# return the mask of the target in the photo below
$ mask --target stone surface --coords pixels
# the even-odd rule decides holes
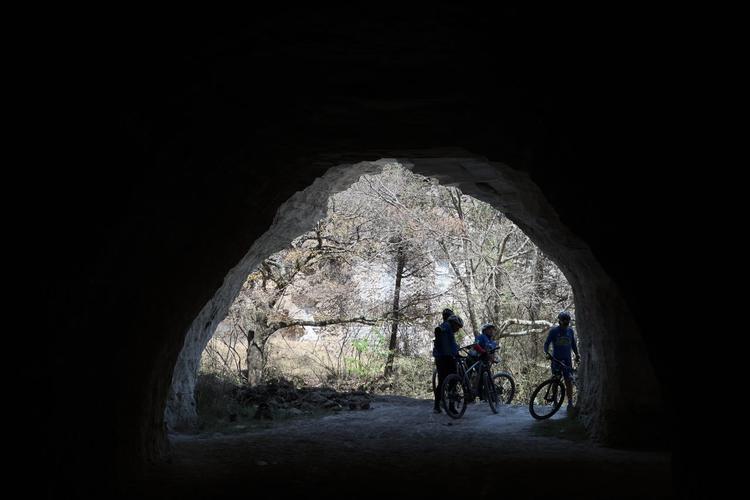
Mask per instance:
[[[184,346],[177,361],[165,413],[165,420],[170,430],[190,430],[197,420],[193,395],[200,355],[237,294],[247,275],[266,257],[288,245],[291,240],[310,229],[324,214],[329,196],[346,189],[366,173],[378,173],[385,163],[397,162],[416,173],[459,187],[464,193],[489,203],[507,215],[561,268],[573,287],[577,302],[577,324],[582,342],[581,401],[582,414],[594,438],[611,444],[632,441],[630,434],[635,426],[649,428],[663,415],[662,397],[639,330],[616,286],[607,275],[586,244],[566,227],[539,188],[524,173],[515,171],[505,164],[467,155],[456,157],[429,157],[431,151],[421,151],[422,158],[385,158],[380,160],[333,167],[304,190],[297,193],[279,207],[271,227],[255,242],[239,264],[230,271],[215,295],[204,307],[187,332]],[[639,370],[632,372],[622,367],[639,366]],[[653,435],[643,435],[644,440],[654,439]]]
[[[190,369],[189,358],[177,363],[192,328],[211,329],[221,310],[205,306],[237,285],[228,273],[244,262],[253,245],[277,246],[274,238],[258,243],[271,226],[279,207],[334,167],[391,157],[409,159],[416,170],[505,205],[509,213],[557,262],[575,288],[580,326],[587,329],[586,405],[590,426],[601,439],[643,441],[660,434],[668,444],[677,436],[663,420],[645,418],[662,403],[672,412],[673,335],[662,323],[675,287],[673,262],[686,252],[674,229],[683,221],[690,201],[670,202],[685,169],[663,145],[671,130],[664,125],[665,94],[658,80],[668,68],[655,44],[639,13],[609,12],[621,25],[589,23],[581,12],[525,13],[511,9],[494,16],[473,6],[390,11],[374,4],[334,10],[315,5],[210,23],[204,17],[188,22],[118,12],[106,29],[92,34],[71,25],[49,47],[77,37],[86,42],[53,68],[63,89],[43,90],[70,105],[69,112],[54,114],[67,147],[39,145],[57,156],[42,168],[29,168],[46,220],[28,224],[23,249],[31,262],[24,268],[42,271],[31,296],[43,296],[52,370],[37,370],[54,395],[47,418],[55,432],[49,447],[55,497],[110,496],[101,492],[126,480],[168,452],[164,414],[176,371]],[[300,204],[306,211],[316,201],[303,199]]]
[[[287,247],[293,239],[313,228],[314,224],[325,216],[328,199],[331,195],[345,190],[365,173],[378,173],[382,168],[382,162],[363,162],[353,165],[341,165],[331,169],[305,189],[296,193],[279,207],[274,217],[271,227],[256,240],[241,261],[228,272],[217,292],[206,304],[192,323],[185,336],[185,340],[174,370],[165,412],[165,421],[169,430],[189,430],[194,428],[196,418],[194,388],[201,354],[221,321],[225,318],[228,310],[249,274],[267,257]]]
[[[243,432],[216,438],[184,435],[172,436],[173,455],[172,462],[158,465],[147,481],[133,486],[131,498],[234,498],[240,489],[232,485],[256,485],[255,493],[262,497],[299,498],[314,492],[324,498],[397,498],[422,499],[502,496],[515,499],[536,499],[549,497],[549,483],[538,477],[550,466],[573,481],[558,488],[555,498],[598,499],[668,498],[673,495],[670,473],[670,453],[662,451],[620,450],[599,446],[585,439],[585,432],[562,410],[548,421],[530,419],[526,405],[502,405],[494,415],[486,404],[471,404],[459,421],[431,411],[432,402],[399,397],[376,397],[369,412],[339,412],[289,421],[279,420]]]

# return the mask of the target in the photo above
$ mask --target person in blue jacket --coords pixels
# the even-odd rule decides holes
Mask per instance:
[[[497,347],[497,343],[493,339],[493,337],[496,332],[496,328],[494,324],[490,323],[482,324],[480,335],[476,337],[473,348],[477,351],[480,356],[488,353]]]
[[[491,323],[485,323],[480,330],[480,335],[477,336],[471,350],[469,351],[469,355],[472,359],[472,363],[477,362],[480,358],[484,359],[487,369],[490,367],[492,360],[490,356],[490,352],[497,347],[497,343],[493,339],[496,329],[495,325]],[[475,371],[472,380],[472,384],[475,385],[481,380],[479,373]],[[483,389],[481,389],[480,395],[480,399],[484,401]]]
[[[433,353],[437,370],[437,377],[438,381],[434,395],[434,408],[433,410],[436,414],[441,412],[440,406],[444,379],[451,373],[456,373],[456,358],[458,355],[458,346],[455,340],[455,333],[464,326],[462,319],[454,314],[449,309],[442,312],[444,321],[440,326],[435,328],[435,335]]]
[[[566,389],[566,394],[572,395],[572,384],[571,380],[572,372],[571,352],[575,354],[575,360],[577,365],[580,360],[574,330],[569,327],[571,316],[567,311],[561,311],[558,316],[558,321],[559,325],[550,330],[544,345],[544,353],[551,359],[551,369],[553,373],[558,374],[562,372]],[[571,398],[568,396],[568,402],[567,409],[571,411]],[[550,358],[549,349],[550,343],[553,347],[553,352]],[[565,364],[562,367],[560,363]]]

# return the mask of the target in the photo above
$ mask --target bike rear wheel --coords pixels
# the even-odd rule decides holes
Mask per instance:
[[[465,412],[467,404],[467,400],[469,392],[464,385],[461,377],[456,374],[450,374],[445,379],[443,383],[442,401],[444,409],[449,416],[455,419],[461,418]]]
[[[514,380],[510,374],[505,372],[501,372],[494,375],[493,379],[497,396],[497,400],[505,404],[510,404],[515,394],[516,389]]]
[[[558,379],[553,378],[541,383],[533,392],[529,404],[529,410],[531,415],[536,419],[540,420],[548,418],[552,416],[558,411],[561,406],[565,396],[565,388],[563,383]]]
[[[482,380],[485,393],[485,397],[493,413],[498,413],[497,407],[498,401],[495,386],[489,372],[485,371],[482,375]]]

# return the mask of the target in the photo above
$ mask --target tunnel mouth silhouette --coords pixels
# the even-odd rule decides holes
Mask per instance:
[[[370,162],[383,168],[379,175],[364,174],[349,188],[328,197],[325,217],[291,240],[285,249],[267,257],[251,272],[203,351],[194,394],[199,432],[211,429],[233,432],[254,426],[258,419],[296,416],[327,408],[338,410],[370,406],[359,400],[387,394],[433,400],[436,383],[432,353],[435,325],[442,323],[441,311],[448,306],[465,321],[455,337],[463,355],[488,323],[495,325],[492,373],[508,372],[505,403],[524,404],[535,384],[549,376],[550,367],[540,348],[561,309],[575,315],[573,291],[562,273],[509,218],[487,204],[429,178],[414,174],[395,161]]]
[[[341,163],[331,168],[304,190],[298,192],[279,207],[271,227],[255,241],[241,261],[227,273],[221,286],[195,319],[186,333],[183,346],[173,372],[163,417],[169,431],[183,431],[194,427],[196,417],[194,391],[200,355],[238,293],[246,277],[264,258],[285,247],[293,238],[310,229],[315,222],[323,217],[328,197],[345,190],[365,174],[378,174],[388,162],[396,162],[416,174],[436,179],[441,185],[455,186],[464,194],[488,203],[515,223],[562,271],[572,287],[576,302],[577,330],[584,341],[579,347],[583,354],[581,371],[586,382],[580,389],[579,401],[581,418],[590,436],[597,441],[613,445],[633,443],[633,428],[651,429],[653,416],[661,413],[661,400],[639,329],[629,314],[628,307],[616,286],[604,271],[585,243],[569,230],[527,174],[464,151],[429,150],[384,154],[378,159]],[[647,432],[639,434],[638,439],[647,443],[652,437]]]

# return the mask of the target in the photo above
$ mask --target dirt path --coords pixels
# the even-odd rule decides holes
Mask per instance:
[[[535,422],[523,406],[505,406],[494,416],[485,404],[470,405],[462,419],[454,420],[443,414],[436,415],[431,412],[431,401],[389,397],[374,399],[370,410],[341,412],[322,417],[274,422],[268,427],[228,436],[172,436],[173,454],[171,462],[157,466],[148,480],[133,487],[132,496],[143,498],[312,498],[441,498],[454,495],[482,498],[669,498],[671,489],[670,453],[618,450],[597,446],[583,439],[563,412],[549,421]]]

